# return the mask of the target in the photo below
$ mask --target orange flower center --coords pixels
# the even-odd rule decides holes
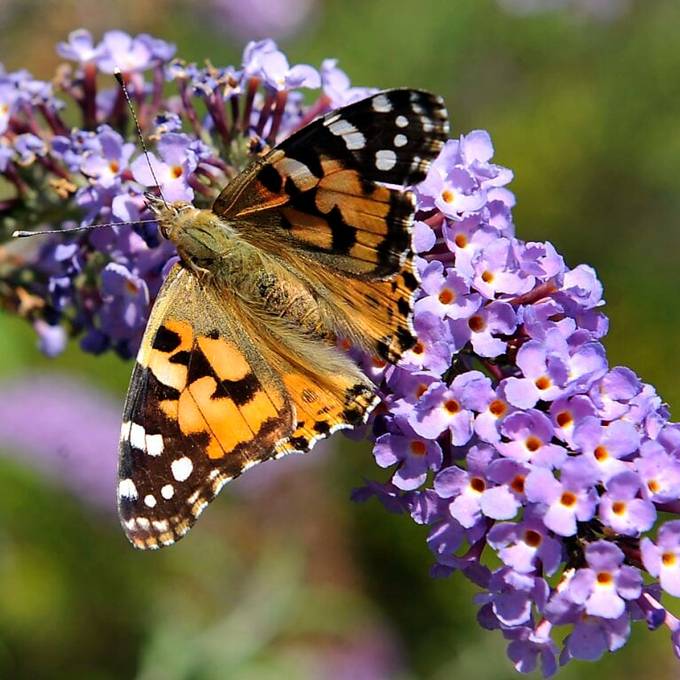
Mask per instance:
[[[515,492],[520,493],[524,493],[524,489],[525,475],[518,475],[511,481],[510,486]]]
[[[425,455],[426,451],[426,445],[422,441],[418,440],[413,440],[410,445],[410,449],[413,455],[420,456]]]
[[[541,376],[535,380],[536,387],[540,390],[544,390],[549,388],[552,384],[550,378],[546,376]]]
[[[426,384],[419,384],[416,390],[416,397],[419,398],[424,394],[428,387]]]
[[[656,479],[652,479],[647,482],[647,486],[650,492],[654,494],[658,492],[661,488],[660,485]]]
[[[120,166],[118,162],[114,160],[113,160],[109,162],[109,168],[112,173],[118,173],[120,169]]]
[[[538,450],[542,445],[542,441],[537,437],[532,435],[527,438],[525,442],[526,448],[532,453]]]
[[[440,303],[447,305],[455,301],[456,297],[455,293],[448,288],[444,288],[440,293],[438,297]]]
[[[662,562],[664,566],[669,567],[675,566],[677,560],[677,556],[673,553],[665,552],[662,556]]]
[[[485,323],[483,317],[477,315],[473,315],[468,321],[468,325],[470,329],[474,332],[481,332],[485,327]]]
[[[458,401],[454,399],[450,399],[444,403],[444,409],[451,414],[457,413],[462,409]]]
[[[560,499],[560,503],[566,507],[571,507],[576,504],[577,498],[575,494],[568,491],[563,493]]]
[[[412,349],[413,353],[420,355],[424,352],[424,348],[423,344],[419,341],[418,340]]]
[[[483,272],[481,276],[482,280],[486,283],[490,283],[494,280],[494,276],[493,273],[487,270]]]
[[[603,585],[610,585],[613,581],[613,575],[609,572],[599,572],[596,577],[598,584]]]
[[[183,170],[181,166],[176,165],[171,168],[171,175],[176,179],[182,176],[183,174]]]
[[[475,477],[470,480],[470,484],[469,484],[472,489],[478,493],[482,493],[485,489],[486,485],[483,479]]]
[[[454,242],[457,247],[461,248],[465,248],[468,243],[467,235],[463,234],[457,234],[454,239]]]
[[[570,412],[564,411],[559,413],[556,417],[556,421],[559,426],[563,428],[568,426],[573,422],[573,418]]]
[[[605,446],[599,445],[601,446],[596,447],[594,451],[594,456],[597,460],[601,462],[605,460],[610,456]]]
[[[612,511],[617,515],[622,515],[624,514],[626,510],[626,506],[625,502],[621,501],[615,501],[612,505]]]
[[[445,189],[441,194],[442,200],[446,202],[447,203],[451,203],[453,202],[455,198],[455,194],[452,190],[448,189]]]
[[[542,537],[540,533],[534,530],[527,530],[524,535],[524,541],[529,547],[535,548],[539,546],[542,541]]]
[[[497,399],[492,401],[489,407],[490,412],[496,417],[500,417],[506,413],[507,409],[507,404],[501,400]]]

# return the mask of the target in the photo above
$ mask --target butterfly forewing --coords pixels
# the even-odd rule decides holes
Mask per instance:
[[[322,117],[290,136],[264,158],[255,162],[218,197],[213,209],[228,220],[234,220],[244,238],[262,244],[264,232],[271,248],[279,248],[281,242],[321,256],[320,261],[351,275],[384,279],[400,270],[410,243],[410,231],[415,204],[411,193],[389,188],[383,184],[406,186],[424,180],[430,162],[440,150],[448,133],[447,115],[441,98],[423,91],[400,89],[382,92]]]
[[[152,313],[133,374],[124,413],[121,437],[119,471],[119,511],[127,535],[136,547],[151,548],[172,543],[186,533],[202,510],[224,484],[252,464],[274,456],[276,443],[291,435],[294,427],[293,408],[279,376],[263,359],[248,337],[220,311],[224,302],[215,298],[215,291],[201,285],[195,275],[177,264],[166,281]]]

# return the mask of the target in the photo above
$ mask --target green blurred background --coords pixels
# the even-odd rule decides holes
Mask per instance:
[[[22,451],[0,445],[0,591],[0,678],[141,678],[145,679],[280,678],[518,678],[506,658],[501,635],[481,631],[475,622],[474,589],[460,578],[431,581],[425,530],[372,504],[356,505],[347,500],[351,489],[376,472],[367,446],[338,436],[311,461],[295,459],[272,471],[264,465],[228,486],[186,541],[160,553],[138,554],[125,542],[112,508],[96,508],[23,462]],[[337,57],[355,84],[384,87],[408,85],[434,90],[446,97],[455,135],[480,127],[491,131],[498,162],[515,170],[516,224],[520,238],[552,241],[572,266],[584,261],[596,267],[604,283],[611,329],[607,342],[611,365],[629,364],[671,404],[680,400],[680,320],[678,252],[680,241],[680,1],[672,0],[309,0],[293,4],[301,19],[296,31],[278,40],[293,62],[319,63],[324,57]],[[237,63],[248,36],[233,18],[240,10],[256,33],[267,25],[250,1],[226,14],[219,2],[29,0],[0,3],[0,60],[10,70],[25,68],[48,80],[59,62],[53,45],[75,27],[87,27],[98,37],[109,28],[148,32],[177,44],[179,57],[218,64]],[[106,392],[115,409],[123,399],[131,366],[111,357],[93,359],[74,348],[52,362],[39,355],[31,328],[16,319],[0,315],[0,380],[28,380],[30,375],[66,374]],[[638,624],[626,649],[596,664],[572,663],[559,678],[644,677],[652,680],[679,677],[666,632],[648,633]],[[39,432],[41,415],[26,402],[26,420]],[[115,443],[94,455],[115,457]]]

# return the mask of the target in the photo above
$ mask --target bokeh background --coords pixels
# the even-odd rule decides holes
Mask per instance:
[[[4,314],[0,319],[0,678],[121,678],[202,680],[226,678],[499,679],[518,677],[507,660],[500,634],[483,632],[475,622],[474,588],[455,577],[442,581],[430,579],[425,530],[375,504],[353,505],[348,494],[367,477],[379,475],[367,445],[339,436],[309,456],[262,466],[228,486],[187,539],[154,555],[133,552],[118,527],[114,507],[114,478],[119,415],[131,366],[113,357],[92,358],[73,347],[55,361],[40,356],[31,327]],[[179,57],[238,65],[243,45],[251,38],[274,36],[293,61],[318,65],[324,57],[337,57],[356,85],[423,87],[446,96],[455,135],[478,127],[491,131],[498,162],[515,170],[516,222],[520,238],[552,241],[572,266],[583,261],[595,266],[604,282],[611,328],[607,343],[611,365],[629,364],[672,405],[680,401],[680,253],[680,3],[676,0],[283,0],[128,1],[103,3],[96,0],[0,0],[0,60],[8,70],[26,68],[47,80],[59,62],[53,46],[75,27],[89,28],[97,37],[112,28],[151,33],[177,44]],[[560,679],[607,677],[669,679],[679,675],[666,633],[648,634],[640,624],[626,649],[594,665],[572,662]]]

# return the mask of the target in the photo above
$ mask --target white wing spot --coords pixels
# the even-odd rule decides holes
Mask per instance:
[[[391,103],[387,96],[380,94],[373,98],[372,103],[372,107],[374,111],[384,113],[390,112],[393,108]]]
[[[393,141],[395,147],[401,147],[407,144],[408,140],[406,136],[402,134],[396,134]]]
[[[327,125],[330,131],[336,136],[351,133],[357,131],[356,127],[351,124],[346,120],[341,118]]]
[[[366,143],[366,138],[362,133],[357,131],[357,132],[344,136],[343,138],[348,149],[351,150],[359,150],[365,147]]]
[[[377,168],[382,171],[389,171],[396,165],[397,159],[396,153],[392,150],[384,149],[376,152],[375,156]]]
[[[140,424],[132,423],[130,430],[130,442],[131,446],[140,450],[145,451],[145,432],[144,428]]]
[[[156,499],[153,495],[149,494],[144,497],[144,502],[147,507],[151,508],[155,507],[157,503]]]
[[[396,127],[403,128],[408,126],[408,120],[406,116],[402,115],[398,115],[395,120]]]
[[[170,484],[165,484],[161,489],[161,494],[164,499],[169,500],[174,496],[174,487]]]
[[[148,455],[153,456],[159,456],[163,453],[164,445],[163,438],[161,434],[155,434],[151,435],[146,435],[146,450]]]
[[[434,123],[429,119],[425,117],[421,117],[420,120],[422,124],[423,131],[426,132],[432,132],[435,128]]]
[[[128,441],[130,436],[131,423],[130,421],[126,421],[122,423],[120,437],[121,441]]]
[[[366,142],[366,138],[362,133],[358,131],[356,127],[344,119],[340,118],[339,119],[325,122],[332,134],[342,137],[348,150],[358,150],[364,148]]]
[[[178,481],[185,481],[191,474],[193,470],[193,465],[190,459],[186,456],[175,460],[171,463],[171,470],[174,478]]]
[[[132,500],[136,500],[138,496],[137,488],[131,478],[127,478],[120,481],[118,487],[118,496],[121,498],[126,498]]]

